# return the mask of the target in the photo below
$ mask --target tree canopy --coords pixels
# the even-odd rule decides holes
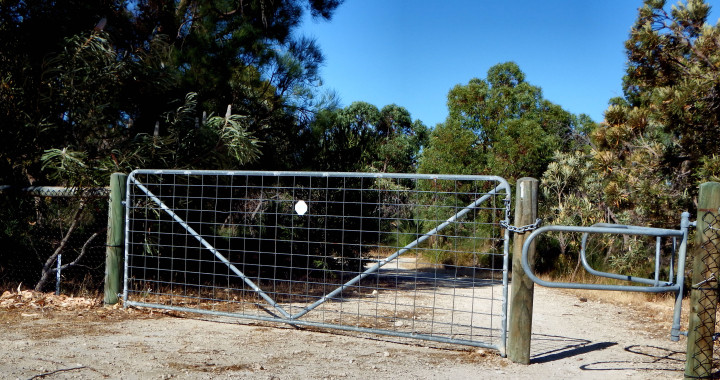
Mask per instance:
[[[366,102],[357,101],[344,108],[325,109],[319,112],[311,126],[312,140],[304,161],[311,168],[317,170],[340,171],[407,172],[415,172],[419,153],[427,138],[428,129],[420,120],[413,121],[409,112],[403,107],[393,104],[385,106],[380,110],[375,106]]]
[[[136,167],[236,167],[262,158],[264,167],[297,166],[295,138],[308,124],[317,107],[316,92],[318,68],[323,59],[316,42],[295,34],[304,11],[328,20],[342,0],[243,1],[215,0],[74,1],[8,1],[0,3],[0,115],[4,117],[0,138],[11,143],[0,152],[0,171],[3,183],[40,183],[48,181],[48,175],[57,175],[68,181],[83,178],[85,182],[105,183],[108,172]]]
[[[582,132],[584,125],[592,122],[585,115],[575,116],[543,98],[541,89],[527,82],[524,74],[515,62],[507,62],[493,66],[488,70],[486,79],[472,78],[467,85],[457,85],[448,94],[449,115],[446,121],[435,128],[430,137],[430,142],[424,151],[420,166],[421,172],[476,173],[501,175],[511,179],[526,176],[540,176],[552,158],[552,153],[557,150],[566,151],[574,145],[574,135]]]
[[[610,100],[602,122],[590,132],[586,153],[578,155],[558,155],[543,175],[541,185],[547,197],[544,211],[549,223],[584,225],[602,222],[676,228],[682,211],[694,212],[697,183],[720,179],[720,149],[714,142],[720,134],[718,119],[720,107],[718,66],[720,62],[720,25],[708,25],[709,5],[700,0],[690,0],[668,7],[664,0],[645,0],[626,42],[627,68],[623,81],[624,95]],[[646,252],[632,238],[608,243],[603,264],[639,275],[647,262]]]
[[[710,8],[704,1],[690,0],[667,9],[665,1],[646,0],[625,44],[628,60],[627,72],[623,79],[624,97],[612,99],[605,113],[605,120],[591,135],[595,145],[592,153],[596,169],[603,173],[604,189],[603,193],[607,204],[625,222],[660,225],[675,224],[679,210],[694,210],[693,197],[699,182],[717,179],[718,156],[720,149],[715,142],[719,133],[720,89],[720,51],[719,47],[720,25],[712,26],[706,23]]]
[[[678,210],[693,210],[697,183],[720,178],[720,146],[714,144],[720,134],[720,25],[707,24],[710,6],[702,0],[688,0],[669,7],[664,0],[644,0],[625,44],[627,62],[622,97],[610,98],[603,122],[596,124],[585,115],[575,115],[544,98],[541,88],[530,83],[516,62],[504,62],[491,67],[483,78],[474,78],[451,89],[447,95],[448,118],[431,129],[396,103],[379,108],[361,100],[341,108],[336,97],[318,91],[323,57],[318,43],[297,33],[304,13],[329,21],[342,0],[117,0],[95,1],[66,0],[0,1],[0,139],[0,181],[5,184],[105,185],[111,171],[128,171],[136,167],[221,169],[227,168],[480,174],[500,175],[512,181],[523,176],[541,177],[544,197],[543,215],[550,223],[581,224],[600,222],[663,226],[676,225]],[[571,243],[561,242],[562,252],[574,249]],[[617,262],[635,263],[626,256]]]

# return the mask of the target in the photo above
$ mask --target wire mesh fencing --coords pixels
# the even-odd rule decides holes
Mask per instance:
[[[105,233],[107,226],[107,190],[103,188],[83,189],[72,189],[57,187],[35,187],[20,189],[5,187],[0,193],[0,256],[0,285],[3,289],[32,288],[41,291],[54,291],[66,294],[98,294],[102,289],[105,259]]]
[[[135,171],[128,177],[125,278],[124,298],[126,305],[145,306],[319,327],[375,333],[494,348],[504,351],[506,328],[508,256],[508,235],[499,222],[508,222],[509,185],[500,177],[350,173]]]
[[[701,228],[696,233],[702,234],[701,243],[696,249],[697,261],[702,265],[695,265],[693,271],[701,271],[701,273],[693,273],[693,281],[691,297],[691,305],[698,308],[692,311],[691,318],[697,318],[694,331],[689,331],[688,338],[690,340],[686,373],[686,378],[713,378],[713,374],[718,375],[717,367],[720,357],[720,345],[718,341],[717,326],[717,312],[719,289],[718,275],[720,277],[720,216],[713,212],[705,210],[702,216]]]

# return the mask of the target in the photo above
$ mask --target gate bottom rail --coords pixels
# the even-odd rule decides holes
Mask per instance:
[[[167,310],[179,312],[193,313],[252,320],[274,323],[283,323],[295,326],[302,326],[324,328],[336,330],[375,334],[404,338],[419,339],[441,343],[456,344],[502,351],[504,346],[494,344],[490,344],[478,341],[460,339],[456,337],[447,338],[442,336],[419,333],[408,333],[390,330],[339,324],[334,324],[298,319],[278,318],[278,317],[254,315],[213,310],[200,310],[200,309],[127,300],[123,305],[134,307],[142,307]]]

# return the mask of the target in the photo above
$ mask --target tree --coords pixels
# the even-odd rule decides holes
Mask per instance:
[[[137,167],[222,169],[237,168],[266,158],[261,164],[269,169],[296,166],[302,148],[294,138],[306,128],[318,106],[315,92],[322,55],[315,41],[295,35],[304,11],[309,10],[316,17],[329,19],[342,0],[144,0],[136,1],[112,0],[99,2],[72,0],[7,1],[0,1],[0,118],[0,140],[7,142],[0,151],[0,181],[4,184],[28,185],[105,186],[111,171],[129,171]],[[64,210],[71,222],[59,221],[63,236],[55,245],[52,256],[43,261],[43,281],[47,278],[54,260],[65,247],[82,213]],[[1,231],[0,240],[13,239],[18,229]],[[23,229],[44,223],[41,219],[13,225]]]
[[[138,4],[138,23],[146,36],[161,32],[172,47],[169,59],[181,72],[180,79],[183,93],[196,92],[200,109],[209,111],[223,109],[230,103],[235,113],[243,116],[249,131],[264,143],[261,149],[263,159],[257,164],[265,169],[285,169],[299,165],[297,150],[302,149],[296,137],[312,118],[316,104],[312,88],[319,82],[318,69],[324,58],[314,40],[296,36],[293,32],[299,27],[304,8],[308,8],[314,17],[329,20],[341,0],[302,0],[280,1],[257,0],[253,1],[187,0],[176,2],[149,0]],[[137,116],[154,122],[156,115],[151,112]]]
[[[626,98],[631,106],[647,110],[650,122],[658,125],[673,138],[667,145],[665,160],[668,167],[676,167],[673,174],[678,176],[677,186],[691,185],[694,180],[705,180],[699,176],[704,157],[720,153],[720,148],[714,143],[720,130],[720,69],[718,65],[720,54],[718,39],[720,35],[720,24],[712,26],[706,23],[711,6],[700,0],[691,0],[672,7],[670,13],[664,9],[665,1],[646,1],[632,30],[630,38],[626,43],[629,64],[625,80]]]
[[[525,82],[525,76],[516,63],[507,62],[493,66],[488,70],[487,79],[471,79],[467,85],[457,85],[448,94],[449,116],[445,123],[437,127],[424,154],[419,168],[424,172],[438,172],[448,170],[454,173],[479,173],[500,175],[511,179],[526,176],[540,176],[556,150],[567,151],[574,145],[573,136],[582,124],[591,122],[586,116],[577,117],[544,99],[540,88]],[[453,133],[459,136],[458,141],[451,141]],[[462,157],[453,158],[454,154]]]
[[[589,135],[589,152],[581,158],[585,164],[581,166],[570,164],[580,158],[559,156],[542,177],[549,201],[547,213],[550,219],[569,224],[586,224],[594,221],[676,228],[681,210],[692,211],[697,182],[718,178],[719,148],[714,142],[720,130],[718,123],[720,104],[720,78],[718,74],[720,25],[710,26],[706,22],[710,7],[701,0],[690,0],[668,8],[663,0],[646,0],[625,44],[628,60],[626,74],[623,79],[624,97],[610,99],[603,121]],[[625,237],[621,239],[606,239],[604,262],[614,269],[641,274],[648,262],[647,249],[638,239]],[[588,164],[593,170],[585,174],[575,171]],[[582,181],[568,180],[576,173]],[[596,217],[592,220],[583,220],[587,215]]]
[[[720,131],[720,92],[719,45],[720,25],[710,26],[706,22],[710,7],[703,1],[693,0],[677,4],[667,11],[664,1],[648,0],[643,5],[626,43],[628,66],[623,82],[625,94],[623,98],[612,99],[605,113],[605,121],[592,135],[596,148],[593,152],[597,168],[605,173],[605,197],[618,215],[624,214],[625,221],[643,225],[676,226],[679,210],[694,210],[692,200],[696,190],[696,183],[715,178],[719,148],[715,142]]]
[[[720,125],[720,94],[717,89],[720,85],[719,48],[720,25],[710,26],[706,22],[711,7],[702,0],[692,0],[673,6],[669,13],[665,8],[665,1],[647,1],[640,9],[638,18],[626,43],[628,58],[628,69],[624,80],[625,96],[630,106],[648,110],[650,122],[660,125],[664,131],[672,135],[675,145],[668,153],[668,162],[672,165],[688,165],[689,173],[676,172],[686,184],[692,173],[699,165],[699,158],[709,153],[718,153],[720,149],[714,144]]]
[[[137,166],[172,167],[236,168],[264,155],[271,158],[261,164],[269,166],[297,165],[298,149],[294,137],[308,125],[317,104],[313,87],[318,79],[317,72],[322,56],[315,41],[294,35],[306,8],[317,17],[329,19],[341,0],[250,1],[191,0],[173,1],[162,0],[90,2],[64,0],[51,2],[2,1],[0,9],[0,113],[4,118],[0,139],[16,142],[0,153],[0,174],[4,183],[47,183],[51,180],[77,181],[79,175],[85,176],[83,183],[104,182],[109,171],[130,169]],[[229,104],[232,112],[229,117],[214,119],[203,115],[224,115]],[[60,175],[52,180],[47,174]],[[64,171],[69,167],[82,170]]]
[[[366,102],[354,102],[347,107],[340,109],[327,109],[320,111],[311,126],[312,134],[312,149],[308,149],[305,161],[315,170],[388,172],[415,172],[418,155],[427,138],[427,128],[420,120],[413,121],[409,112],[404,108],[394,104],[385,106],[380,110],[375,106]]]
[[[540,180],[540,186],[542,197],[540,214],[543,218],[543,224],[550,225],[588,226],[607,221],[606,215],[598,210],[602,201],[602,186],[599,173],[595,171],[591,155],[584,151],[578,150],[570,153],[556,152]],[[538,266],[547,270],[551,268],[558,271],[569,271],[573,260],[576,259],[573,271],[573,277],[580,267],[580,241],[577,233],[557,232],[554,236],[557,242],[557,249],[549,249],[541,244],[540,249],[544,252],[538,256],[539,260]]]
[[[434,174],[476,174],[482,172],[482,156],[476,147],[477,137],[471,130],[461,127],[457,121],[450,120],[436,126],[430,134],[427,146],[423,151],[418,169],[419,173]]]

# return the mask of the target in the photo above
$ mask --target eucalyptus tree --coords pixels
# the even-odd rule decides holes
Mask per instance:
[[[574,138],[581,125],[589,122],[586,116],[579,118],[543,98],[541,89],[528,83],[518,65],[511,61],[493,66],[488,70],[486,79],[473,78],[465,85],[456,85],[448,94],[449,115],[446,121],[435,128],[431,134],[428,147],[424,150],[420,165],[420,171],[430,173],[444,172],[493,174],[504,176],[511,180],[524,176],[540,176],[551,159],[555,150],[567,151],[576,144]]]
[[[295,137],[306,128],[316,109],[315,91],[322,55],[315,41],[295,35],[304,12],[309,11],[316,17],[328,20],[342,0],[154,0],[122,1],[39,0],[35,1],[9,0],[0,2],[0,139],[0,184],[88,186],[106,185],[111,171],[128,171],[136,167],[173,168],[236,168],[253,163],[270,168],[297,165],[292,157],[300,157]],[[27,231],[48,222],[40,216],[37,201],[36,212],[3,216],[0,243],[17,242]],[[70,210],[52,227],[61,234],[46,237],[58,255],[69,237],[84,214]],[[15,251],[12,256],[25,257],[33,253]],[[47,270],[53,260],[41,259]],[[24,249],[40,242],[27,240]],[[83,210],[84,202],[73,208]]]
[[[71,0],[31,2],[13,0],[0,2],[0,114],[4,119],[0,132],[2,141],[13,142],[0,151],[1,176],[4,183],[41,183],[50,181],[48,174],[58,175],[55,180],[94,183],[105,182],[108,171],[129,169],[136,166],[171,167],[237,167],[267,156],[266,166],[297,165],[277,157],[299,157],[295,138],[306,126],[316,109],[315,91],[322,55],[315,41],[296,35],[303,13],[309,10],[316,17],[329,19],[341,0],[244,1],[220,0],[157,0],[92,2]]]

